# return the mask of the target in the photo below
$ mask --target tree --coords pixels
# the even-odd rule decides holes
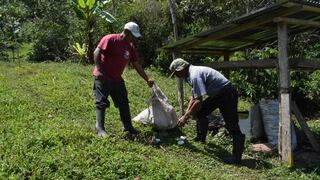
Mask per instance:
[[[1,38],[0,49],[1,53],[5,58],[3,59],[6,59],[7,55],[7,49],[11,49],[12,51],[13,59],[15,58],[16,50],[18,50],[18,45],[19,47],[18,40],[19,40],[18,33],[20,31],[21,27],[21,23],[26,15],[26,10],[22,3],[17,2],[19,1],[15,1],[9,2],[5,1],[0,4],[0,34],[2,34]],[[19,57],[19,53],[17,53],[18,55]]]
[[[85,30],[87,38],[86,41],[87,47],[88,45],[87,52],[87,59],[85,63],[94,63],[93,55],[94,49],[93,38],[95,26],[96,19],[96,16],[99,16],[109,23],[113,23],[117,20],[108,12],[103,9],[105,4],[109,2],[110,1],[90,0],[72,0],[73,6],[74,4],[74,9],[78,17],[86,22],[86,30]]]

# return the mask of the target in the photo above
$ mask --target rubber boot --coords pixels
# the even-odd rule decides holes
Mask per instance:
[[[105,129],[104,125],[105,115],[105,110],[104,110],[97,108],[96,109],[96,127],[97,135],[100,137],[105,137],[107,135]]]
[[[120,117],[124,128],[124,132],[128,132],[132,135],[136,135],[139,134],[139,131],[135,129],[132,125],[131,117],[130,112],[129,106],[121,106],[123,107],[119,107]]]
[[[202,127],[197,119],[196,130],[196,137],[194,139],[195,142],[204,143],[206,142],[206,139],[208,128],[207,128],[204,126],[202,124]]]
[[[231,157],[227,157],[223,159],[225,163],[230,164],[241,164],[242,154],[244,150],[245,135],[243,134],[239,134],[237,135],[233,135],[233,146],[232,155]]]

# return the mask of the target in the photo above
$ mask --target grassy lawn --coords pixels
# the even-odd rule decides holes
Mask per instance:
[[[209,137],[206,145],[195,143],[191,140],[182,147],[176,144],[178,137],[176,132],[162,139],[162,148],[153,145],[154,132],[151,127],[138,124],[133,124],[142,132],[136,140],[132,141],[124,139],[117,109],[113,105],[107,110],[106,126],[109,136],[103,139],[95,136],[95,118],[94,103],[92,93],[92,79],[91,74],[92,66],[83,66],[71,63],[0,63],[0,179],[19,179],[23,178],[42,179],[133,179],[138,176],[142,179],[319,179],[319,167],[300,168],[289,168],[279,162],[276,155],[253,154],[249,149],[250,144],[247,142],[242,166],[225,165],[221,160],[221,156],[228,155],[231,149],[231,142],[229,138],[223,137]],[[145,83],[134,70],[127,69],[124,76],[129,94],[132,118],[147,107],[146,101],[152,93]],[[169,98],[172,104],[178,109],[176,90],[176,81],[153,71],[147,71],[156,81],[158,85]],[[191,139],[195,133],[193,120],[181,130]],[[312,122],[311,127],[320,133],[320,120]],[[249,104],[240,101],[239,110],[248,110]],[[184,90],[189,91],[188,86]]]

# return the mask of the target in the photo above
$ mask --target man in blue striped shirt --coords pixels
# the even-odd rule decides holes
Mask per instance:
[[[197,135],[194,140],[198,142],[205,143],[208,129],[208,120],[207,116],[216,109],[219,108],[226,124],[226,128],[233,138],[233,149],[231,157],[224,158],[224,162],[230,164],[237,164],[241,162],[241,158],[244,148],[245,135],[241,131],[239,125],[239,119],[237,111],[238,95],[235,89],[229,80],[224,77],[221,73],[211,68],[203,66],[195,66],[180,58],[178,58],[171,63],[169,68],[172,73],[171,76],[175,75],[179,78],[183,78],[192,88],[192,98],[190,99],[188,107],[185,113],[179,118],[178,125],[180,127],[184,126],[191,115],[195,116],[197,123]],[[206,94],[207,98],[203,99]]]

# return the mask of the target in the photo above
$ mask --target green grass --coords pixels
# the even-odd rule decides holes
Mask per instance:
[[[0,179],[19,179],[23,178],[42,179],[133,179],[138,176],[142,179],[319,179],[319,170],[314,167],[299,169],[288,168],[280,163],[277,156],[268,156],[260,154],[254,154],[249,151],[249,143],[246,144],[243,166],[226,165],[221,161],[220,157],[229,153],[231,149],[230,139],[225,137],[209,137],[208,144],[204,145],[195,143],[191,140],[183,146],[175,145],[179,135],[176,131],[162,139],[162,148],[152,145],[153,132],[151,127],[138,124],[133,124],[143,132],[135,141],[124,140],[117,109],[113,106],[107,111],[106,125],[109,136],[103,139],[96,137],[94,128],[95,122],[94,102],[92,94],[92,79],[91,74],[92,66],[83,66],[71,63],[8,63],[0,62]],[[145,83],[134,70],[126,69],[124,76],[129,94],[132,118],[147,107],[146,101],[152,93]],[[156,72],[147,71],[156,81],[159,86],[177,109],[176,81],[163,76]],[[194,135],[195,121],[192,121],[182,130],[190,140]],[[249,104],[241,101],[239,106],[239,110],[248,110]],[[313,127],[320,129],[319,121],[315,121]],[[184,90],[189,91],[188,86]]]

